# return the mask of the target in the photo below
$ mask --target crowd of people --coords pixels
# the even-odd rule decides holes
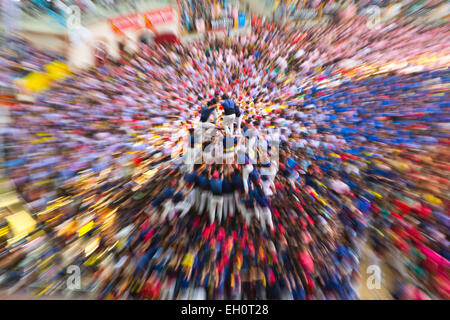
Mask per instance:
[[[80,266],[83,294],[103,299],[359,299],[360,261],[366,249],[375,251],[374,265],[384,260],[396,274],[391,296],[398,299],[449,299],[448,258],[448,113],[448,32],[444,28],[404,26],[367,30],[363,21],[355,19],[338,25],[314,27],[306,33],[284,26],[261,23],[248,34],[233,38],[203,40],[189,45],[156,46],[78,73],[39,95],[34,103],[19,104],[10,112],[14,122],[4,132],[6,170],[38,220],[37,230],[17,249],[2,248],[0,262],[1,284],[12,291],[34,288],[37,294],[53,294],[65,288],[67,266]],[[418,72],[362,73],[344,68],[341,62],[352,57],[359,65],[377,65],[377,71],[394,58],[409,65],[428,52],[436,57]]]
[[[238,14],[244,11],[239,6],[240,2],[236,0],[228,1],[219,1],[203,0],[199,1],[189,0],[181,0],[180,5],[181,23],[187,32],[204,32],[206,28],[210,29],[212,20],[228,19],[234,23],[234,19],[238,17]]]
[[[0,34],[0,40],[1,44],[0,49],[0,85],[6,87],[14,87],[14,81],[24,77],[32,72],[45,72],[45,65],[55,60],[65,61],[65,59],[58,54],[48,51],[40,50],[34,46],[28,41],[17,36],[8,34]]]

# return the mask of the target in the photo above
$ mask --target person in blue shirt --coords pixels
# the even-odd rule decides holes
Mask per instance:
[[[243,205],[241,207],[242,214],[248,226],[250,224],[252,216],[256,215],[255,208],[255,200],[251,191],[249,194],[245,196],[242,194],[241,196],[243,200],[242,201]],[[258,215],[257,218],[259,218]]]
[[[202,106],[200,112],[200,120],[201,124],[203,124],[207,123],[209,119],[211,114],[213,114],[215,121],[217,118],[216,108],[214,104],[213,106]]]
[[[236,117],[235,110],[235,102],[231,99],[229,98],[227,94],[222,95],[223,103],[222,101],[222,106],[224,109],[224,114],[222,118],[223,124],[224,129],[227,136],[232,136],[234,133],[234,121]]]
[[[194,185],[196,181],[196,176],[195,172],[190,172],[192,173],[187,172],[186,174],[185,172],[184,179],[185,183],[189,185]]]
[[[215,221],[216,211],[219,225],[222,219],[223,210],[223,192],[222,188],[223,180],[221,179],[218,171],[213,171],[215,172],[211,175],[210,186],[211,192],[211,196],[209,204],[209,215],[211,225]]]
[[[235,148],[234,147],[236,142],[234,137],[230,136],[224,136],[223,139],[223,147],[224,163],[229,164],[233,163],[235,152],[234,153]]]
[[[224,176],[222,186],[224,206],[224,212],[225,216],[228,216],[233,217],[234,215],[234,198],[233,200],[234,189],[231,178],[228,168],[226,168],[224,174]]]
[[[196,194],[193,182],[188,182],[188,180],[190,181],[194,181],[195,183],[195,174],[191,174],[191,175],[186,174],[185,177],[185,184],[183,189],[183,193],[181,192],[177,193],[181,195],[181,199],[178,200],[179,197],[175,196],[174,198],[177,202],[175,206],[175,210],[180,212],[180,217],[182,217],[188,213],[190,209],[194,206],[196,198],[195,196]],[[186,179],[186,175],[188,175],[188,179]]]
[[[207,174],[206,169],[199,169],[195,185],[196,187],[196,194],[197,198],[196,201],[196,209],[198,210],[198,214],[201,215],[206,207],[208,197],[210,196],[210,183],[209,178],[205,175]]]
[[[199,138],[195,136],[194,132],[194,128],[190,128],[189,130],[189,134],[186,149],[186,151],[184,155],[184,164],[186,165],[186,169],[188,172],[192,172],[195,162],[197,154],[196,149],[198,149],[200,140]]]
[[[175,204],[181,200],[182,196],[179,192],[179,190],[177,190],[172,186],[171,186],[164,191],[161,196],[160,195],[162,201],[161,202],[163,210],[160,217],[160,221],[163,221],[168,217],[170,221],[174,218],[175,214]]]
[[[233,172],[232,172],[230,176],[232,185],[234,192],[234,197],[235,203],[237,208],[241,211],[242,204],[240,201],[240,194],[244,192],[244,185],[240,172],[236,167]]]
[[[215,103],[214,105],[210,106],[202,106],[200,112],[200,120],[198,124],[200,130],[201,128],[202,132],[202,136],[203,135],[207,136],[212,134],[210,133],[216,128],[215,123],[208,122],[210,117],[212,113],[213,114],[214,120],[214,122],[216,122],[218,118],[216,107]]]
[[[256,216],[260,218],[261,225],[264,231],[266,230],[266,223],[270,228],[272,231],[274,227],[272,219],[272,215],[270,207],[270,201],[264,193],[260,185],[255,183],[255,189],[252,190],[252,195],[256,201],[255,208],[255,212]]]
[[[208,101],[207,105],[210,107],[215,106],[219,101],[218,102],[219,98],[219,94],[216,92],[215,91],[213,98],[209,101]]]
[[[288,172],[289,170],[289,174],[288,178],[291,184],[292,188],[296,188],[296,184],[298,179],[299,179],[299,175],[296,169],[298,165],[298,163],[294,160],[292,158],[288,158],[286,162],[286,168]]]
[[[242,173],[242,177],[244,188],[245,193],[248,194],[249,187],[249,183],[248,179],[250,174],[253,170],[254,168],[252,164],[247,156],[245,156],[245,163],[243,166]]]
[[[268,196],[272,196],[273,194],[273,190],[275,190],[275,186],[273,180],[275,179],[276,169],[274,164],[267,164],[269,165],[262,166],[261,175],[261,182],[263,189],[264,193]]]
[[[241,135],[241,129],[242,117],[242,113],[240,109],[238,104],[236,103],[235,102],[235,107],[236,125],[236,133],[239,135]]]
[[[169,199],[173,197],[175,192],[175,188],[171,186],[172,187],[167,188],[162,194],[162,199],[165,200]]]

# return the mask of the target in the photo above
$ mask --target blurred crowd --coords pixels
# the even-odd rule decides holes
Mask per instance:
[[[385,21],[392,19],[396,20],[400,17],[414,19],[423,19],[425,15],[436,9],[441,10],[446,6],[442,0],[430,0],[426,1],[406,0],[401,1],[397,0],[363,0],[359,1],[345,0],[331,0],[327,1],[313,0],[265,0],[265,6],[272,8],[273,19],[304,19],[304,20],[327,17],[335,20],[341,18],[353,18],[356,14],[361,15],[376,15]],[[447,14],[443,13],[443,17]]]
[[[44,66],[48,63],[57,60],[64,61],[65,59],[56,53],[47,51],[40,50],[26,40],[14,35],[4,33],[0,35],[0,85],[7,87],[14,87],[14,80],[22,78],[32,72],[44,72]]]
[[[199,1],[189,0],[180,0],[181,18],[181,23],[188,32],[204,32],[204,30],[198,30],[199,21],[203,22],[199,24],[204,26],[210,29],[212,20],[217,20],[229,18],[233,21],[242,10],[239,6],[239,1],[234,0],[230,1],[219,1],[203,0]]]
[[[19,104],[11,111],[12,125],[4,131],[6,170],[38,220],[38,229],[16,249],[1,248],[0,266],[1,284],[11,292],[32,288],[39,294],[52,294],[65,289],[68,266],[80,266],[83,293],[103,299],[358,299],[361,284],[360,261],[365,251],[374,250],[373,264],[387,263],[396,276],[391,292],[395,299],[449,299],[448,192],[449,133],[448,128],[448,29],[436,27],[389,26],[369,31],[362,20],[354,19],[337,25],[312,27],[307,33],[285,26],[261,23],[248,34],[233,38],[205,40],[189,44],[151,47],[79,73],[59,83],[36,98],[36,102]],[[436,57],[417,72],[401,72],[428,53]],[[376,65],[370,72],[349,71],[341,62],[353,58],[355,65]],[[403,67],[395,72],[379,72],[384,62],[394,61]]]

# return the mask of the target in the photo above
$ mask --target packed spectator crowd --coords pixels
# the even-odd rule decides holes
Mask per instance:
[[[233,22],[239,13],[244,9],[239,7],[239,1],[234,0],[230,1],[222,1],[202,0],[198,1],[190,0],[180,0],[180,6],[181,22],[186,31],[191,32],[204,32],[206,28],[210,29],[212,20],[228,19]],[[203,25],[203,30],[199,30],[199,25]]]
[[[19,104],[10,112],[14,122],[5,134],[5,169],[36,215],[39,229],[17,250],[2,249],[0,264],[3,285],[12,291],[35,287],[37,294],[51,294],[65,287],[67,266],[80,265],[84,293],[103,299],[353,299],[359,298],[360,260],[367,246],[393,269],[397,283],[390,290],[396,299],[449,299],[448,206],[448,164],[449,160],[448,103],[448,29],[404,26],[367,30],[363,21],[355,19],[338,25],[313,27],[307,34],[285,26],[262,24],[253,28],[250,35],[150,48],[74,75],[41,94],[33,104]],[[409,63],[430,51],[436,58],[418,73],[386,72],[378,74],[348,72],[340,63],[352,57],[360,65],[381,65],[396,59]]]
[[[44,68],[46,64],[56,60],[64,61],[64,58],[55,53],[38,49],[28,41],[14,35],[6,34],[1,34],[0,37],[1,44],[0,49],[0,85],[7,87],[14,87],[14,80],[22,78],[32,72],[45,72]]]

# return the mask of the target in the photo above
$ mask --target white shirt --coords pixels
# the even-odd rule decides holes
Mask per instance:
[[[301,49],[295,54],[295,58],[297,59],[304,55],[305,51],[302,49]]]
[[[350,189],[348,185],[341,181],[336,179],[332,179],[331,182],[330,187],[336,192],[340,194],[343,194],[347,192],[350,192]]]

